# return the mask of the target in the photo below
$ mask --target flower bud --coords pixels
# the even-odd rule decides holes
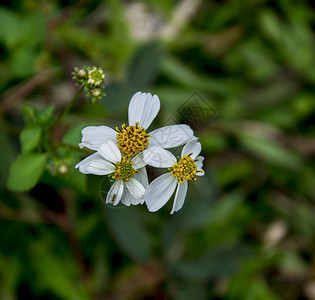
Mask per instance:
[[[101,96],[102,92],[103,91],[99,88],[94,88],[93,90],[92,88],[90,92],[92,97],[97,98],[100,96]]]
[[[78,79],[82,79],[86,78],[87,74],[87,72],[83,69],[79,69],[76,73]]]

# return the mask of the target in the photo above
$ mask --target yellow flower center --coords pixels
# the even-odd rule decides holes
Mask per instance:
[[[185,182],[185,180],[196,180],[195,176],[197,173],[197,165],[194,163],[200,159],[193,160],[190,156],[193,154],[191,152],[191,154],[183,156],[177,163],[172,166],[169,170],[173,176],[177,176],[177,180],[180,184],[181,183]],[[201,169],[199,172],[203,172]]]
[[[136,125],[133,125],[126,127],[124,123],[121,130],[116,127],[116,131],[117,129],[118,133],[116,136],[118,144],[118,147],[124,155],[129,156],[134,156],[138,154],[146,148],[148,147],[150,134],[147,134],[145,128],[141,127],[139,127],[139,122],[136,122]]]
[[[96,69],[92,69],[88,74],[88,83],[89,83],[93,85],[98,86],[102,83],[104,78],[104,74],[102,70]]]
[[[116,169],[114,173],[113,177],[116,181],[121,179],[127,182],[131,178],[135,176],[133,175],[139,173],[140,172],[132,167],[132,163],[133,164],[128,157],[124,156],[121,161],[116,163]]]

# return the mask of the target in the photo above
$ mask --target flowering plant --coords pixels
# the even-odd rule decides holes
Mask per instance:
[[[122,124],[121,128],[116,127],[116,130],[106,126],[88,126],[82,130],[82,142],[78,145],[82,148],[85,147],[96,152],[86,158],[75,166],[84,174],[108,175],[115,180],[108,192],[105,202],[116,206],[120,201],[127,206],[146,203],[150,212],[158,211],[169,199],[177,187],[173,208],[171,214],[180,209],[183,205],[187,190],[187,180],[196,180],[196,176],[204,175],[202,168],[203,157],[197,157],[201,151],[201,145],[194,136],[191,128],[185,124],[165,126],[148,133],[147,130],[158,113],[160,108],[160,101],[157,95],[138,92],[131,98],[128,111],[129,126]],[[161,168],[168,168],[170,172],[158,177],[149,184],[145,165]],[[184,145],[181,157],[178,162],[174,155],[164,148],[172,148]]]

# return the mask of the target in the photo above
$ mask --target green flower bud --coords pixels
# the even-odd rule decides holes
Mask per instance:
[[[102,69],[96,69],[96,68],[89,71],[88,76],[88,78],[87,83],[92,86],[98,87],[99,86],[103,83],[105,76],[105,75]]]
[[[100,96],[101,96],[102,92],[103,91],[99,88],[93,88],[95,89],[91,89],[90,93],[92,97],[97,98]]]
[[[78,79],[82,79],[86,78],[87,74],[87,72],[83,69],[79,69],[76,73],[76,75]]]
[[[90,67],[74,68],[75,72],[71,73],[75,76],[72,78],[77,80],[76,84],[82,86],[86,92],[87,93],[87,97],[91,97],[93,103],[97,100],[102,99],[100,98],[106,94],[104,92],[103,94],[105,73],[104,72],[101,68],[97,68],[94,66],[95,67]]]

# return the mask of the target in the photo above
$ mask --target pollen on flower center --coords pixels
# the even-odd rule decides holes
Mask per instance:
[[[131,156],[137,155],[147,147],[149,143],[149,137],[151,137],[150,134],[147,134],[145,128],[141,127],[139,127],[139,122],[135,122],[137,124],[126,127],[124,123],[121,130],[116,127],[116,131],[117,129],[118,133],[116,136],[118,144],[118,147],[124,155]]]
[[[119,180],[121,179],[127,182],[131,178],[135,176],[133,175],[139,173],[140,172],[132,167],[132,163],[133,164],[128,157],[124,156],[121,161],[117,162],[116,165],[116,169],[114,173],[113,177],[115,180]]]
[[[172,175],[177,176],[177,180],[180,184],[181,183],[185,182],[185,180],[196,180],[195,176],[197,173],[197,165],[194,163],[200,159],[194,160],[190,157],[191,154],[183,156],[176,164],[175,164],[170,168],[168,169],[170,170]]]

